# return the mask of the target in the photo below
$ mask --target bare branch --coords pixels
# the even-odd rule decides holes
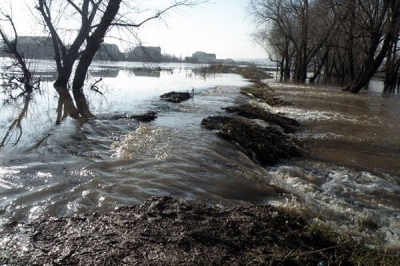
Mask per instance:
[[[83,17],[85,17],[87,13],[88,7],[88,0],[85,0],[83,3],[83,8],[81,9],[74,3],[75,2],[71,0],[67,0],[68,3]]]
[[[194,6],[208,2],[208,0],[200,1],[194,1],[187,0],[183,1],[180,1],[176,2],[172,5],[162,10],[157,11],[154,15],[147,18],[137,23],[121,22],[115,22],[111,23],[111,26],[123,27],[127,27],[138,28],[150,21],[161,18],[161,17],[169,11],[176,8],[185,6],[188,7]],[[98,26],[99,25],[93,25],[92,28],[94,28]]]
[[[8,140],[11,133],[15,128],[18,128],[19,129],[19,133],[17,138],[13,145],[14,146],[18,144],[22,136],[23,132],[22,126],[21,124],[24,117],[26,116],[29,105],[31,99],[31,95],[29,94],[25,96],[24,101],[24,106],[19,115],[18,116],[9,127],[7,131],[0,144],[0,148],[4,147],[6,143],[7,139]]]
[[[39,5],[36,6],[36,8],[41,14],[45,22],[45,23],[49,30],[52,37],[55,55],[55,60],[57,67],[57,71],[61,71],[62,67],[62,63],[61,58],[65,56],[67,50],[56,30],[52,22],[50,9],[49,8],[45,0],[40,0],[38,1]]]

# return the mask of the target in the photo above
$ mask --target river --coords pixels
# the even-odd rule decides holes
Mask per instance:
[[[282,98],[294,104],[286,107],[274,107],[273,111],[298,120],[304,126],[295,136],[305,142],[308,149],[307,158],[285,161],[273,167],[261,167],[252,161],[233,145],[217,137],[215,133],[201,128],[200,123],[203,118],[224,113],[222,108],[247,100],[240,92],[240,88],[251,84],[237,74],[217,74],[205,77],[194,73],[195,65],[181,64],[146,65],[142,63],[96,63],[92,66],[88,83],[102,79],[97,85],[102,94],[90,90],[86,91],[91,110],[97,117],[83,124],[68,117],[56,125],[58,97],[51,84],[53,64],[43,60],[36,71],[43,76],[40,93],[36,91],[26,105],[26,99],[10,100],[8,94],[1,94],[0,136],[5,144],[0,150],[0,224],[9,222],[114,210],[115,207],[140,203],[154,195],[168,195],[210,203],[227,205],[241,203],[268,203],[300,211],[305,218],[330,227],[337,231],[368,239],[367,243],[379,247],[399,248],[400,236],[400,96],[396,94],[383,94],[377,89],[365,90],[356,95],[342,92],[339,87],[283,84],[270,80],[270,84]],[[159,96],[167,91],[192,91],[196,94],[191,100],[178,104],[160,101]],[[122,117],[142,113],[156,110],[158,118],[149,124]],[[18,117],[22,118],[19,127],[9,128]],[[276,186],[287,193],[275,194]],[[156,71],[148,71],[147,67],[153,67]]]

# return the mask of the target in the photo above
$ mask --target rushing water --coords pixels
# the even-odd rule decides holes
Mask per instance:
[[[309,150],[308,158],[287,161],[273,167],[263,168],[255,164],[234,145],[218,138],[214,132],[202,129],[199,122],[207,116],[225,113],[221,108],[247,100],[238,90],[251,83],[234,74],[220,74],[207,78],[194,74],[192,65],[163,65],[169,70],[157,71],[133,70],[133,63],[93,65],[90,82],[102,78],[98,86],[103,95],[88,90],[87,95],[95,119],[83,124],[68,118],[56,126],[57,95],[50,83],[43,82],[41,93],[35,93],[26,106],[26,100],[6,101],[7,95],[1,96],[4,102],[1,108],[0,133],[5,145],[0,149],[0,222],[25,221],[32,219],[111,210],[117,206],[139,203],[153,195],[169,195],[215,203],[232,204],[239,202],[268,203],[301,210],[304,217],[353,235],[369,237],[372,243],[379,246],[398,247],[400,239],[400,101],[399,95],[383,95],[376,92],[363,92],[357,95],[341,92],[339,88],[271,83],[272,87],[287,101],[293,102],[293,106],[276,108],[272,110],[299,120],[305,127],[295,136],[305,141]],[[159,100],[159,94],[171,91],[191,91],[195,91],[194,99],[179,104],[167,103]],[[151,123],[141,123],[121,116],[141,113],[155,110],[159,117]],[[21,114],[23,119],[19,127],[9,128]],[[282,196],[274,193],[276,187],[288,192]],[[42,64],[40,73],[47,73],[46,64]],[[28,112],[22,112],[25,106]]]
[[[278,182],[296,195],[289,205],[300,208],[306,207],[311,210],[317,222],[334,226],[338,230],[356,235],[362,235],[378,241],[383,246],[399,247],[400,221],[400,96],[396,95],[365,91],[355,95],[343,92],[338,87],[304,86],[271,83],[271,85],[285,99],[295,105],[274,109],[300,121],[305,129],[297,134],[298,138],[302,139],[308,144],[310,151],[308,159],[285,164],[275,167],[275,173],[278,178]]]

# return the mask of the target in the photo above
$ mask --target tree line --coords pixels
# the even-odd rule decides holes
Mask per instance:
[[[254,39],[270,53],[270,58],[280,64],[280,77],[284,80],[291,79],[302,82],[309,78],[310,82],[314,82],[323,73],[328,80],[336,80],[342,85],[343,89],[356,93],[366,86],[374,75],[381,72],[384,78],[385,89],[391,90],[400,84],[400,1],[396,0],[250,0],[249,11],[259,27],[254,34]]]

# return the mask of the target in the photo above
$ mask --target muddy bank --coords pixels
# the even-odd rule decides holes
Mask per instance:
[[[142,114],[138,114],[128,115],[129,114],[115,115],[110,118],[114,120],[127,119],[131,119],[136,120],[140,122],[150,122],[156,119],[157,117],[157,113],[153,111],[149,111],[147,112]]]
[[[300,128],[300,124],[296,121],[271,111],[271,106],[282,105],[289,105],[278,97],[270,87],[260,79],[264,77],[259,70],[253,73],[248,70],[241,70],[237,69],[236,71],[252,81],[253,86],[242,88],[241,92],[250,98],[248,103],[223,108],[227,111],[227,116],[216,116],[203,119],[201,123],[201,127],[211,130],[217,131],[219,136],[226,140],[238,145],[238,147],[254,161],[264,166],[274,165],[283,159],[289,159],[295,157],[303,156],[303,148],[301,143],[293,137],[292,133],[296,132]]]
[[[362,252],[362,247],[336,235],[324,233],[309,225],[297,215],[268,205],[254,206],[239,206],[227,208],[214,206],[167,197],[153,197],[141,205],[121,208],[112,212],[100,214],[95,213],[90,215],[37,221],[33,223],[9,228],[10,233],[2,236],[8,239],[0,254],[0,263],[8,265],[266,265],[355,265],[353,251],[356,246]]]
[[[254,161],[264,166],[276,164],[280,159],[288,159],[294,157],[301,156],[302,152],[301,145],[291,136],[285,134],[275,127],[267,123],[263,120],[259,121],[241,118],[226,117],[220,116],[213,117],[208,117],[202,121],[202,127],[213,130],[218,130],[218,135],[226,140],[235,143]]]
[[[296,120],[288,118],[284,116],[266,111],[260,105],[244,104],[242,105],[232,106],[225,108],[228,112],[235,113],[241,116],[251,119],[259,119],[264,121],[273,127],[281,129],[286,133],[294,133],[300,128],[300,124]]]
[[[165,101],[175,103],[179,103],[187,100],[191,98],[191,94],[188,92],[176,92],[172,91],[164,94],[160,96],[161,99]]]

